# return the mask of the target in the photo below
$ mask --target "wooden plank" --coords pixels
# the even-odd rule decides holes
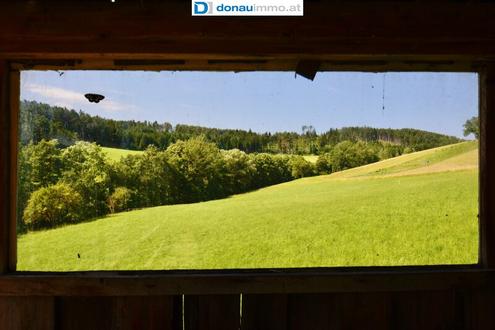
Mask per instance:
[[[185,330],[238,330],[240,326],[240,295],[184,295],[184,320]]]
[[[20,72],[16,70],[11,70],[9,73],[9,91],[10,129],[10,137],[9,141],[10,145],[10,165],[9,198],[10,204],[9,208],[10,212],[8,222],[9,220],[9,257],[9,271],[15,271],[17,262],[17,184],[17,165],[18,151],[19,129],[20,94]]]
[[[55,329],[66,330],[84,330],[88,329],[97,330],[105,330],[112,329],[112,323],[113,319],[112,310],[113,299],[109,297],[57,297],[55,301]]]
[[[241,330],[288,330],[288,325],[287,321],[288,317],[288,294],[257,294],[250,295],[243,294],[242,299],[242,311]]]
[[[140,57],[166,53],[170,55],[189,54],[229,54],[233,55],[250,54],[290,54],[294,57],[309,58],[322,54],[381,54],[464,55],[468,57],[481,59],[495,55],[495,32],[492,26],[492,19],[495,15],[495,5],[491,3],[472,2],[468,3],[374,2],[306,2],[304,17],[235,17],[191,17],[189,2],[125,2],[113,3],[109,1],[63,2],[22,1],[2,4],[0,16],[0,53],[7,58],[46,58],[50,56],[72,58],[102,58],[114,56]]]
[[[495,138],[495,62],[483,68],[480,73],[480,159],[480,212],[479,216],[480,224],[480,259],[481,263],[484,267],[491,268],[495,268],[495,167],[495,153],[493,149]]]
[[[387,270],[378,268],[364,269],[345,268],[325,270],[325,269],[278,270],[274,272],[233,270],[226,271],[126,272],[108,272],[62,273],[55,274],[39,273],[30,274],[22,273],[0,276],[0,295],[24,296],[29,295],[79,296],[129,296],[191,294],[232,294],[240,292],[247,293],[306,293],[329,292],[367,292],[390,291],[435,290],[457,288],[486,288],[495,285],[495,270],[470,269],[468,268],[460,269],[445,267],[437,267],[432,270],[414,270],[399,267]]]
[[[308,294],[290,295],[288,312],[290,329],[312,329],[316,330],[331,329],[339,330],[344,329],[390,329],[390,303],[388,294],[376,292],[378,293],[348,293],[326,294]]]
[[[17,330],[29,330],[33,329],[44,330],[52,330],[54,327],[54,297],[0,297],[0,329]]]
[[[495,325],[495,315],[494,311],[495,301],[495,290],[471,290],[471,299],[470,304],[466,306],[466,310],[467,309],[470,316],[467,320],[465,330],[489,330],[494,329]]]
[[[18,60],[12,63],[12,67],[18,70],[141,70],[161,71],[159,70],[222,71],[293,71],[297,68],[298,59],[283,59],[264,56],[246,56],[242,59],[237,56],[219,58],[214,55],[205,55],[200,59],[191,59],[178,61],[158,58],[169,54],[160,54],[149,59],[127,60],[98,60],[86,59],[78,61],[70,60]],[[370,56],[366,57],[360,56],[332,56],[331,60],[321,61],[320,71],[366,71],[370,72],[419,71],[466,72],[473,71],[476,66],[471,61],[453,56],[432,56],[413,58],[406,56]]]
[[[455,314],[455,301],[453,291],[450,290],[446,291],[423,291],[394,293],[391,306],[392,310],[391,315],[391,329],[402,329],[407,330],[422,329],[426,330],[445,329],[459,329],[458,326],[463,326],[456,323],[457,317]]]
[[[10,231],[9,227],[10,223],[10,188],[11,170],[10,147],[10,129],[11,121],[9,105],[10,101],[9,94],[9,85],[10,81],[8,63],[5,61],[0,60],[0,149],[0,182],[2,183],[0,186],[0,274],[5,273],[9,270],[9,251],[10,247],[9,240]]]
[[[177,330],[182,329],[182,296],[156,296],[146,297],[115,297],[113,305],[113,320],[112,324],[114,329],[125,330],[138,330],[142,329],[157,330]]]

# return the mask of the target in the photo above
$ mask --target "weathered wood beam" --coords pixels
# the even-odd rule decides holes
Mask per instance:
[[[306,2],[304,17],[190,17],[190,2],[171,2],[115,3],[100,1],[60,2],[25,1],[2,3],[0,14],[0,56],[12,58],[114,58],[118,56],[126,58],[137,58],[161,56],[199,58],[205,54],[221,56],[272,55],[309,59],[324,56],[330,58],[335,55],[457,55],[475,59],[482,59],[495,56],[495,30],[492,25],[495,14],[495,4],[476,2],[469,3],[373,2],[348,3],[344,2]]]
[[[9,88],[10,80],[8,62],[0,60],[0,141],[1,145],[0,150],[0,275],[9,271],[10,230],[10,194],[11,164],[10,151],[10,130],[11,124],[10,103]]]
[[[479,99],[480,105],[480,212],[479,216],[480,222],[480,261],[483,266],[489,268],[495,267],[495,154],[494,150],[495,132],[495,62],[487,65],[480,71],[480,95]]]
[[[0,277],[0,296],[128,296],[151,295],[196,294],[275,293],[347,292],[411,291],[416,290],[437,290],[457,288],[466,289],[476,288],[494,289],[495,279],[495,271],[475,269],[451,270],[445,268],[433,271],[406,271],[399,267],[394,271],[373,271],[341,269],[337,271],[325,271],[321,270],[258,272],[229,271],[201,272],[185,271],[181,272],[123,273],[108,272],[100,273],[23,274],[5,275]]]

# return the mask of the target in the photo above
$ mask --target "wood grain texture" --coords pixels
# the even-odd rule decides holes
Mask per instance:
[[[495,268],[495,170],[495,152],[493,152],[493,146],[495,139],[495,62],[487,65],[480,71],[480,166],[480,255],[481,263],[484,267],[491,268]]]
[[[10,121],[9,129],[10,133],[9,137],[10,149],[9,147],[10,158],[9,156],[10,162],[9,166],[10,170],[9,185],[9,216],[8,220],[9,238],[9,243],[8,268],[11,272],[16,270],[17,258],[17,187],[18,183],[17,178],[18,141],[19,137],[19,123],[20,101],[20,71],[11,69],[9,73],[9,99]]]
[[[113,329],[126,330],[139,330],[143,329],[156,330],[182,330],[182,296],[143,296],[141,297],[118,297],[114,298],[113,309]]]
[[[54,297],[0,297],[0,329],[13,330],[29,330],[33,329],[42,330],[50,330],[54,329]]]
[[[418,267],[414,269],[407,268],[381,269],[377,267],[367,269],[357,268],[283,270],[279,269],[272,272],[264,270],[252,271],[241,270],[215,271],[113,272],[59,273],[58,274],[40,273],[30,274],[22,273],[0,276],[0,295],[24,296],[35,295],[62,296],[124,296],[198,294],[273,293],[359,292],[434,290],[457,288],[485,288],[495,286],[495,270],[485,270],[472,268],[440,267],[429,269]]]
[[[10,190],[10,183],[12,174],[11,167],[11,142],[11,129],[10,95],[9,92],[10,79],[8,62],[0,60],[0,141],[1,145],[0,150],[0,235],[0,274],[8,272],[9,268],[10,244],[10,217],[11,213]]]
[[[240,326],[240,295],[184,295],[184,319],[185,330],[238,330]]]
[[[317,330],[332,329],[338,330],[349,329],[390,329],[389,314],[389,295],[382,293],[339,293],[335,294],[312,294],[290,295],[288,312],[289,318],[288,323],[290,329],[313,329]]]
[[[494,311],[495,301],[495,290],[474,290],[470,292],[471,298],[466,305],[466,312],[469,316],[466,320],[466,325],[465,329],[472,330],[487,330],[495,328],[495,315]]]
[[[392,310],[391,317],[391,329],[423,329],[427,330],[442,329],[448,330],[452,329],[456,330],[455,303],[453,292],[451,290],[447,291],[422,291],[412,292],[394,293],[391,305]]]
[[[242,317],[241,330],[284,330],[288,329],[288,294],[251,294],[253,295],[243,294],[242,299]]]
[[[112,315],[113,299],[110,297],[62,297],[56,298],[55,309],[55,330],[84,330],[88,329],[97,330],[108,330],[113,328],[113,319]]]
[[[219,55],[283,55],[290,58],[310,58],[326,55],[360,54],[391,55],[461,55],[471,58],[484,58],[495,55],[495,32],[492,26],[495,9],[494,3],[473,2],[469,3],[375,2],[306,2],[304,17],[191,17],[191,2],[136,1],[111,3],[107,1],[62,2],[44,1],[18,1],[2,4],[0,15],[0,56],[11,58],[116,58],[140,58],[166,55],[170,58],[202,58],[204,54]]]

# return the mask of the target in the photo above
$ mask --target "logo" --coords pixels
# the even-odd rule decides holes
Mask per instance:
[[[304,0],[207,0],[192,0],[192,16],[202,16],[206,15],[215,16],[304,16]]]
[[[196,15],[205,15],[212,14],[213,8],[213,4],[212,2],[194,1],[193,4],[193,14]]]

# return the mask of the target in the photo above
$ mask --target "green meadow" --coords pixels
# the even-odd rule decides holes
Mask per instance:
[[[111,160],[112,161],[118,161],[123,157],[125,157],[129,155],[139,155],[143,153],[143,151],[133,150],[122,149],[106,147],[101,147],[104,153],[106,153],[107,158]]]
[[[115,214],[83,223],[47,230],[27,233],[18,237],[18,270],[46,271],[184,269],[252,268],[399,265],[467,264],[476,263],[478,258],[478,158],[476,141],[463,143],[417,152],[337,173],[301,179],[224,199],[198,203],[155,207]],[[109,158],[121,157],[118,153],[106,148]]]

